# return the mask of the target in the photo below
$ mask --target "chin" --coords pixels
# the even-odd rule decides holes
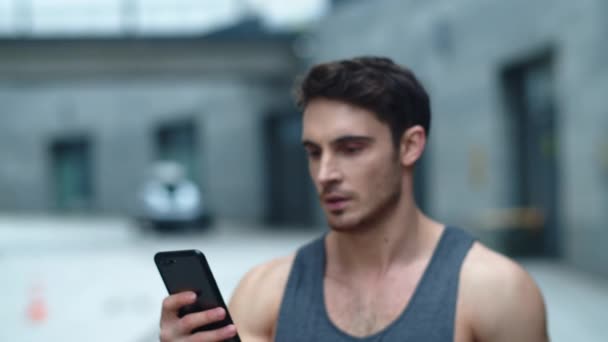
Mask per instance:
[[[328,226],[329,226],[331,230],[338,232],[351,232],[359,230],[361,226],[362,219],[352,214],[345,213],[337,214],[330,213],[326,214]]]
[[[360,232],[364,231],[372,227],[387,214],[387,210],[395,207],[396,205],[388,205],[380,206],[376,209],[368,210],[350,211],[346,211],[339,213],[326,212],[327,222],[332,231],[349,233]]]

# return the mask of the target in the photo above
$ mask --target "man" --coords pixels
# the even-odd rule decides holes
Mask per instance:
[[[308,156],[309,169],[331,229],[327,234],[300,249],[296,254],[274,260],[253,269],[242,279],[228,307],[244,342],[270,341],[455,341],[536,342],[547,341],[544,303],[540,292],[529,275],[517,264],[481,245],[460,229],[446,226],[426,216],[417,208],[413,195],[414,166],[424,151],[430,125],[430,106],[427,94],[411,72],[386,58],[364,57],[317,65],[309,71],[299,88],[298,101],[303,111],[302,141]],[[188,336],[192,329],[221,319],[226,314],[220,308],[178,318],[176,312],[182,306],[194,301],[192,292],[168,296],[162,304],[161,341],[220,341],[235,335],[235,325]]]

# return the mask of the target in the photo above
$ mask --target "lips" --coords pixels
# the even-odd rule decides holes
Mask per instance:
[[[325,196],[324,199],[325,206],[331,211],[336,211],[343,210],[347,205],[350,199],[348,197],[336,195],[331,195],[329,196]]]

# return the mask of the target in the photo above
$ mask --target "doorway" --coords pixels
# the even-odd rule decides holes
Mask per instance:
[[[530,254],[540,256],[557,257],[560,253],[560,234],[558,218],[558,159],[559,155],[554,87],[554,53],[550,49],[539,54],[507,66],[502,72],[502,81],[507,109],[509,126],[508,143],[511,152],[512,178],[513,188],[511,200],[513,207],[524,213],[538,213],[539,220],[529,220],[531,225],[536,223],[540,227],[516,227],[529,234],[520,235],[526,237],[517,240],[518,254]],[[527,220],[521,220],[524,226]]]
[[[91,209],[93,196],[91,154],[91,142],[85,137],[75,137],[73,138],[63,138],[53,141],[50,146],[50,151],[52,170],[51,181],[53,189],[55,208],[61,211],[68,212],[77,212]]]
[[[312,202],[314,190],[308,172],[307,161],[301,143],[301,115],[297,113],[283,114],[278,113],[267,117],[264,123],[264,133],[266,162],[265,164],[267,209],[266,216],[266,221],[271,224],[280,225],[309,225],[314,222],[314,218]]]

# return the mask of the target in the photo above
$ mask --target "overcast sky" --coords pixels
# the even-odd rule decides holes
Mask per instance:
[[[0,0],[0,34],[4,36],[27,33],[38,35],[104,35],[121,34],[125,26],[125,8],[135,8],[135,15],[131,17],[128,24],[142,34],[153,34],[200,33],[215,27],[227,25],[236,21],[245,13],[253,13],[259,15],[270,28],[298,27],[316,19],[327,11],[328,0],[146,0]]]

